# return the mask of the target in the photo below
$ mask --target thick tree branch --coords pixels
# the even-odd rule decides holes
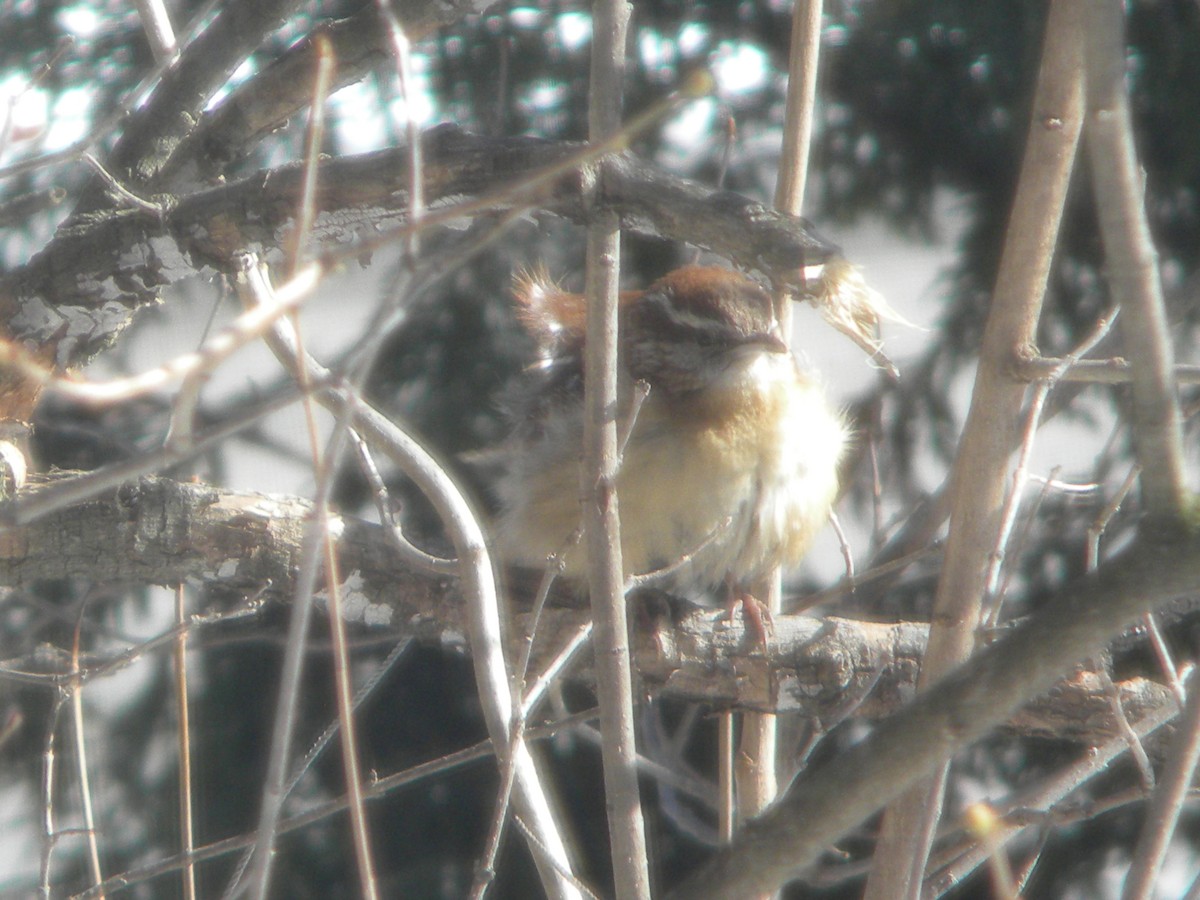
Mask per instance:
[[[264,0],[251,4],[226,4],[212,23],[184,49],[178,61],[167,70],[145,104],[135,112],[106,163],[108,168],[128,189],[138,192],[148,186],[191,131],[208,101],[266,36],[284,21],[298,0]],[[76,204],[76,216],[109,207],[104,182],[95,178]]]
[[[1147,611],[1200,589],[1200,536],[1183,528],[1147,528],[1128,549],[1095,572],[1071,584],[1007,636],[985,648],[877,727],[871,736],[828,763],[811,768],[799,776],[779,802],[745,829],[671,895],[690,899],[736,897],[772,889],[815,862],[823,851],[917,781],[941,766],[943,760],[975,741],[1013,714],[1028,698],[1046,691],[1074,662],[1098,653],[1104,645]]]
[[[1141,483],[1146,505],[1153,513],[1179,517],[1187,507],[1181,425],[1174,374],[1174,359],[1157,263],[1157,258],[1144,207],[1144,176],[1134,147],[1132,118],[1125,87],[1126,65],[1123,4],[1109,0],[1092,5],[1086,26],[1088,111],[1087,118],[1087,147],[1101,233],[1103,237],[1110,288],[1124,311],[1120,325],[1131,363],[1133,402],[1132,432],[1142,470]]]
[[[235,183],[176,198],[159,218],[139,210],[119,210],[62,228],[54,240],[28,264],[0,281],[0,316],[12,338],[34,344],[62,366],[81,366],[112,341],[139,308],[156,303],[160,289],[189,277],[226,269],[233,254],[250,250],[269,259],[278,253],[293,225],[303,173],[299,164],[261,172]],[[775,212],[741,195],[715,190],[666,174],[627,153],[608,158],[600,204],[617,212],[623,228],[695,243],[790,285],[803,284],[803,267],[821,264],[836,253],[836,248],[819,238],[805,220]],[[572,162],[580,158],[586,145],[529,138],[486,138],[444,125],[425,134],[422,144],[427,212],[421,225],[460,224],[467,217],[534,206],[583,224],[590,218],[585,198],[588,179]],[[317,221],[310,238],[314,252],[353,256],[367,234],[371,248],[401,235],[409,206],[408,150],[394,149],[330,160],[321,165]],[[564,173],[521,192],[513,187],[555,167]]]
[[[950,529],[935,601],[930,647],[920,682],[923,690],[968,657],[974,651],[992,558],[1003,555],[1003,511],[1009,483],[1009,458],[1020,434],[1020,412],[1026,386],[1009,377],[1007,361],[1034,342],[1083,118],[1082,37],[1083,5],[1076,0],[1056,0],[1050,7],[1030,131],[982,344],[971,404],[950,479]],[[910,900],[917,897],[940,813],[949,759],[945,757],[932,779],[904,794],[886,814],[865,897],[869,900]]]
[[[282,126],[290,116],[307,107],[311,97],[311,75],[314,70],[313,39],[320,33],[331,39],[338,64],[338,88],[359,80],[374,67],[388,63],[386,30],[380,27],[377,8],[369,3],[353,17],[319,25],[309,36],[279,56],[260,74],[240,87],[214,109],[206,112],[206,105],[232,74],[287,17],[296,0],[272,0],[268,2],[226,5],[210,26],[182,50],[180,61],[166,70],[147,103],[135,112],[107,162],[109,168],[133,190],[174,191],[210,181],[267,135]],[[394,0],[393,8],[409,32],[418,37],[484,9],[495,0]],[[78,204],[77,212],[88,213],[104,207],[102,185],[97,181]]]
[[[174,192],[212,183],[232,164],[245,156],[264,138],[281,128],[291,116],[306,108],[311,98],[310,82],[315,63],[314,42],[321,35],[329,41],[337,64],[335,89],[357,82],[374,70],[392,66],[388,30],[382,26],[377,5],[367,4],[351,17],[321,23],[308,36],[282,53],[255,77],[234,89],[215,109],[207,110],[156,179],[157,190]],[[433,0],[411,0],[389,4],[410,40],[419,40],[438,28],[484,10],[496,0],[474,0],[468,3],[440,3]]]
[[[254,596],[286,603],[291,594],[311,503],[285,496],[235,492],[160,478],[144,478],[106,495],[39,518],[38,522],[0,534],[0,584],[18,588],[44,579],[85,578],[100,583],[172,585],[189,582],[206,590],[208,611]],[[645,691],[722,707],[803,715],[833,722],[849,707],[864,718],[881,718],[897,710],[912,696],[927,638],[928,626],[918,623],[883,624],[836,618],[778,616],[766,653],[720,611],[695,610],[682,616],[652,613],[640,616],[632,655]],[[385,528],[349,516],[335,520],[346,616],[367,628],[389,628],[435,643],[457,643],[466,632],[466,609],[457,579],[416,569],[403,561]],[[1092,674],[1079,671],[1007,720],[1015,733],[1096,742],[1115,732],[1109,699]],[[587,611],[553,606],[542,613],[532,667],[539,670],[577,630]],[[1122,685],[1122,702],[1132,720],[1172,700],[1167,687],[1137,680]],[[110,657],[84,659],[84,672],[103,670]],[[52,680],[54,669],[39,666],[34,680]],[[525,622],[518,616],[514,634],[524,634]],[[575,675],[591,679],[588,667]]]

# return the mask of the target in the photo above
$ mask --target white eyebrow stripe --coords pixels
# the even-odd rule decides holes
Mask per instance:
[[[682,326],[696,330],[709,330],[726,327],[730,324],[727,319],[710,316],[703,316],[682,308],[668,300],[664,292],[654,292],[643,295],[642,302],[649,302],[662,310],[669,319]]]

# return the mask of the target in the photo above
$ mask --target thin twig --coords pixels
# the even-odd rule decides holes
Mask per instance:
[[[586,645],[593,633],[592,621],[588,621],[577,628],[556,656],[526,690],[525,681],[538,619],[553,580],[552,569],[548,569],[529,620],[525,644],[513,676],[514,696],[520,698],[520,705],[513,717],[509,754],[510,759],[516,757],[516,748],[524,741],[529,717],[545,695],[554,681]],[[485,846],[470,893],[471,898],[481,898],[493,880],[495,863],[499,850],[516,773],[514,765],[504,766]]]
[[[1095,666],[1111,708],[1119,732],[1129,744],[1131,754],[1139,769],[1144,787],[1148,790],[1154,786],[1155,780],[1153,768],[1145,749],[1126,715],[1119,691],[1111,676],[1111,660],[1107,654]],[[1113,499],[1102,511],[1096,522],[1089,528],[1085,564],[1087,572],[1095,571],[1098,565],[1098,547],[1099,537],[1131,488],[1140,467],[1134,466],[1126,480]]]
[[[638,379],[633,383],[630,407],[618,433],[617,450],[617,471],[621,469],[628,443],[632,436],[640,412],[652,389],[650,384],[644,380]]]
[[[1143,787],[1148,791],[1155,786],[1155,778],[1153,765],[1137,732],[1126,713],[1120,690],[1112,679],[1111,670],[1111,658],[1106,654],[1095,667],[1102,688],[1109,702],[1110,709],[1118,732],[1127,743],[1132,757],[1140,773]]]
[[[1066,369],[1062,369],[1064,359],[1051,357],[1019,358],[1013,362],[1013,376],[1029,381],[1034,381],[1047,377],[1058,370],[1058,380],[1065,382],[1076,382],[1100,384],[1126,384],[1132,381],[1132,367],[1128,360],[1121,358],[1078,360],[1071,363]],[[1174,367],[1174,377],[1177,384],[1184,385],[1200,384],[1200,365],[1179,364]]]
[[[617,313],[620,260],[619,218],[610,210],[599,211],[587,228],[586,292],[587,298],[582,485],[587,562],[587,582],[593,617],[597,691],[601,713],[602,761],[616,900],[650,900],[649,865],[637,776],[630,655],[620,536],[619,503],[616,487],[618,437],[613,410],[617,408]],[[621,120],[626,35],[630,10],[624,0],[599,0],[592,7],[593,32],[589,96],[589,137],[594,145],[628,137]],[[602,167],[594,189],[601,189],[604,176]]]
[[[664,567],[644,573],[635,574],[626,578],[624,589],[626,594],[642,589],[651,588],[669,582],[674,575],[691,564],[696,556],[720,537],[732,526],[733,516],[726,516],[707,534],[703,537],[695,547],[689,548],[676,559]]]
[[[1086,571],[1093,571],[1099,564],[1099,541],[1109,523],[1138,479],[1141,467],[1135,463],[1109,503],[1105,506],[1087,531],[1085,558]],[[1176,697],[1181,708],[1185,705],[1186,697],[1179,672],[1153,613],[1147,613],[1143,618],[1143,623],[1163,675]]]
[[[340,716],[329,723],[298,763],[284,789],[285,798],[291,796],[302,779],[309,771],[340,730]],[[358,690],[353,701],[353,708],[356,712],[371,695],[399,659],[411,645],[411,638],[405,638],[395,644],[383,661],[378,665]],[[254,845],[248,841],[244,846],[244,855],[233,869],[237,872],[244,871],[249,861]],[[292,819],[287,819],[280,824],[279,833],[283,834],[290,830]],[[369,786],[366,791],[370,797],[378,797],[380,793]],[[345,803],[350,803],[348,795],[343,798]],[[372,786],[377,789],[379,782],[375,781]]]
[[[71,659],[72,672],[75,677],[70,687],[76,759],[83,825],[86,840],[89,871],[93,884],[100,884],[104,880],[101,868],[98,841],[88,767],[84,723],[82,692],[83,685],[78,676],[81,632],[84,604],[81,604],[73,632]]]
[[[344,776],[346,781],[351,823],[359,874],[361,896],[370,900],[378,896],[378,886],[371,854],[354,712],[350,658],[341,601],[341,579],[334,539],[328,526],[329,511],[327,505],[317,514],[326,524],[321,530],[328,608],[333,646],[333,657]],[[320,476],[335,481],[335,472],[325,469]]]
[[[366,817],[354,709],[350,658],[342,609],[340,569],[334,543],[327,500],[337,473],[327,457],[320,456],[318,428],[307,368],[293,360],[291,370],[295,372],[301,389],[313,471],[319,482],[323,479],[330,483],[328,487],[318,484],[314,513],[320,529],[327,607],[333,651],[332,658],[342,753],[341,759],[349,800],[351,831],[362,897],[375,900],[378,891]],[[317,215],[316,201],[319,176],[319,155],[323,140],[326,101],[333,78],[335,62],[329,38],[322,34],[314,38],[316,69],[313,82],[313,95],[306,133],[304,184],[290,250],[291,270],[294,275],[302,265],[309,236]],[[299,359],[305,356],[299,311],[295,308],[290,313]],[[348,415],[342,414],[335,429],[340,445],[348,439]]]
[[[1088,352],[1108,334],[1120,310],[1113,310],[1098,320],[1088,334],[1062,361],[1059,367],[1034,387],[1026,412],[1018,459],[1012,474],[1012,487],[1005,500],[1001,516],[1001,524],[994,553],[990,557],[983,604],[984,612],[981,620],[984,627],[993,627],[998,620],[1004,593],[999,587],[1008,548],[1008,537],[1015,523],[1026,483],[1029,477],[1028,467],[1035,438],[1042,421],[1042,415],[1047,397],[1062,375],[1072,364]]]
[[[1087,530],[1085,546],[1085,571],[1094,571],[1099,565],[1099,542],[1110,521],[1117,512],[1136,482],[1140,472],[1140,465],[1135,464],[1130,469],[1125,479],[1112,498],[1101,511]]]
[[[840,582],[827,589],[803,596],[791,598],[787,605],[790,614],[796,614],[822,604],[836,601],[848,596],[854,591],[873,582],[889,578],[905,570],[919,561],[932,558],[941,553],[943,547],[942,542],[938,541],[918,549],[906,555],[881,564],[855,576],[854,584],[844,581]]]
[[[318,266],[309,264],[272,295],[269,302],[245,312],[196,351],[183,354],[157,368],[136,375],[104,382],[85,383],[58,377],[27,350],[12,341],[0,341],[0,364],[11,368],[51,391],[88,404],[104,404],[129,400],[165,386],[178,379],[202,379],[236,350],[264,334],[276,320],[301,303],[315,287],[321,274]],[[184,441],[181,437],[172,439],[177,443]],[[179,432],[187,430],[181,422]]]
[[[424,212],[424,205],[421,149],[417,120],[412,108],[416,93],[411,72],[410,44],[391,2],[387,0],[376,0],[381,16],[387,26],[395,60],[401,98],[404,103],[406,118],[405,125],[409,165],[409,224],[419,225]],[[406,236],[404,245],[406,258],[411,266],[419,251],[419,230],[412,230]]]
[[[268,893],[276,833],[284,798],[283,790],[290,766],[290,755],[299,702],[299,692],[305,657],[305,646],[312,609],[312,602],[327,537],[328,517],[316,516],[306,530],[289,622],[288,638],[278,692],[267,775],[264,784],[256,847],[247,871],[248,882],[258,900],[265,900]],[[246,288],[248,302],[270,301],[271,291],[254,259],[244,259],[243,279],[238,285]],[[348,429],[343,416],[339,416],[323,453],[315,454],[330,470],[338,464]],[[313,502],[318,511],[325,507],[334,478],[318,477]],[[236,895],[240,890],[236,881],[227,887],[226,896]]]
[[[985,597],[980,629],[983,633],[995,628],[999,620],[1002,605],[1018,569],[1015,565],[1003,566],[1004,561],[1010,556],[1015,560],[1020,560],[1027,545],[1042,506],[1049,493],[1059,471],[1058,467],[1052,470],[1050,478],[1042,479],[1041,487],[1031,507],[1027,510],[1024,523],[1013,546],[1008,548],[1007,531],[1014,523],[1025,485],[1034,480],[1023,466],[1027,459],[1023,458],[1013,476],[1014,488],[1006,503],[1005,523],[998,545],[1000,549],[993,556],[993,563],[989,577],[988,593]],[[991,584],[991,579],[1002,572],[1003,576],[998,588]],[[1012,510],[1012,521],[1008,517],[1008,510]]]
[[[186,595],[182,584],[175,588],[175,611],[177,634],[173,648],[178,726],[177,734],[179,809],[181,851],[188,858],[195,850],[192,799],[192,785],[190,745],[190,722],[188,700]],[[197,892],[195,866],[189,859],[182,871],[182,886],[185,900],[196,900]]]
[[[420,782],[433,776],[448,773],[472,762],[490,758],[494,752],[490,738],[460,750],[376,780],[367,787],[368,798],[380,798],[400,788]],[[125,889],[179,869],[186,860],[181,853],[111,877],[107,882],[72,896],[71,900],[94,900],[102,890]],[[344,812],[347,807],[347,800],[344,796],[320,803],[307,811],[281,820],[278,831],[280,835],[288,834]],[[252,832],[218,841],[198,848],[188,859],[194,863],[200,863],[242,850],[254,849],[256,834]],[[570,715],[562,720],[531,728],[527,733],[529,740],[541,740],[558,734],[562,731],[585,724],[598,716],[598,710],[592,709]]]
[[[466,500],[441,467],[416,442],[385,417],[360,400],[346,398],[342,392],[324,389],[315,396],[340,417],[348,412],[363,437],[391,458],[431,501],[447,529],[460,563],[476,675],[489,732],[495,736],[497,746],[507,749],[513,701],[504,658],[498,598],[485,538]],[[527,746],[521,743],[514,758],[517,771],[515,794],[518,810],[539,836],[539,845],[548,848],[553,860],[549,863],[535,853],[544,888],[551,897],[576,898],[580,895],[572,880],[559,873],[570,868],[569,854]],[[290,331],[282,321],[268,337],[268,344],[283,360],[296,360],[308,368],[311,383],[326,383],[331,374],[312,359],[299,357]],[[249,293],[269,295],[271,288],[257,267],[245,272]]]
[[[732,840],[736,827],[736,814],[737,810],[736,797],[735,758],[737,750],[734,739],[734,730],[735,722],[732,712],[726,712],[719,716],[717,757],[718,763],[718,839],[725,845]]]
[[[62,708],[69,696],[69,690],[60,690],[56,693],[47,722],[41,781],[42,815],[41,823],[39,896],[44,900],[53,900],[51,880],[52,858],[57,842],[57,834],[55,826],[55,814],[54,791],[56,768],[56,734]]]
[[[843,561],[845,583],[849,593],[854,593],[856,586],[856,575],[853,551],[848,538],[835,511],[831,510],[829,519],[831,527],[838,539]]]
[[[1047,810],[1032,820],[1036,826],[1057,815],[1056,811],[1069,795],[1090,779],[1111,771],[1114,761],[1129,750],[1129,743],[1123,735],[1115,735],[1098,746],[1088,748],[1077,761],[993,804],[1000,814],[1003,834],[993,836],[993,847],[1002,847],[1027,831],[1031,824],[1031,817],[1014,815],[1020,811]],[[988,849],[976,841],[968,846],[943,853],[933,868],[937,871],[926,884],[929,893],[939,897],[947,886],[962,883],[986,858]],[[1143,740],[1174,718],[1176,711],[1163,706],[1150,712],[1133,725],[1138,737]],[[1140,788],[1134,794],[1138,797],[1144,796]]]
[[[86,163],[99,175],[101,179],[112,192],[134,207],[162,221],[165,212],[164,208],[158,203],[146,200],[128,189],[113,175],[105,168],[103,164],[88,152],[82,152],[81,159]]]
[[[547,693],[551,685],[562,673],[586,646],[592,635],[593,625],[589,620],[577,628],[569,637],[560,650],[544,669],[530,684],[522,699],[521,718],[526,721]]]
[[[352,709],[356,712],[372,694],[404,653],[412,646],[412,639],[406,637],[395,644],[384,659],[375,668],[357,691],[352,702]],[[296,767],[285,789],[286,795],[291,795],[303,777],[313,766],[340,728],[340,718],[335,718],[325,729],[309,749]]]
[[[406,564],[431,574],[450,575],[457,573],[459,564],[457,560],[434,556],[416,546],[405,536],[388,503],[389,492],[369,448],[355,430],[350,435],[358,457],[360,471],[366,479],[370,488],[370,494],[380,517],[380,522],[387,530],[397,551]]]
[[[1144,615],[1143,624],[1163,676],[1175,696],[1181,709],[1186,703],[1186,693],[1183,686],[1180,669],[1174,663],[1171,652],[1154,613],[1150,612]]]

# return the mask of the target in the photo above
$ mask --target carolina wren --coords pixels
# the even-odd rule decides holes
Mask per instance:
[[[848,436],[843,419],[829,407],[818,384],[801,371],[782,338],[769,295],[756,282],[725,268],[690,266],[673,271],[643,291],[621,294],[619,360],[620,422],[628,423],[638,381],[651,387],[629,431],[617,479],[623,560],[627,576],[663,571],[663,589],[685,596],[727,585],[735,599],[746,597],[749,584],[775,566],[796,564],[828,517],[838,487],[837,466]],[[501,556],[511,563],[543,568],[551,554],[563,554],[564,576],[579,580],[585,571],[582,546],[566,546],[581,519],[579,502],[585,302],[582,296],[565,292],[540,273],[518,275],[514,291],[523,323],[539,343],[543,361],[521,375],[508,403],[515,429],[496,488],[501,504],[495,538]]]

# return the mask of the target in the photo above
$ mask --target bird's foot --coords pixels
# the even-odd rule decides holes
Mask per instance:
[[[733,622],[736,608],[741,606],[746,629],[752,634],[757,644],[763,647],[767,645],[769,635],[773,629],[773,618],[769,607],[746,590],[730,588],[726,611],[727,619]]]

